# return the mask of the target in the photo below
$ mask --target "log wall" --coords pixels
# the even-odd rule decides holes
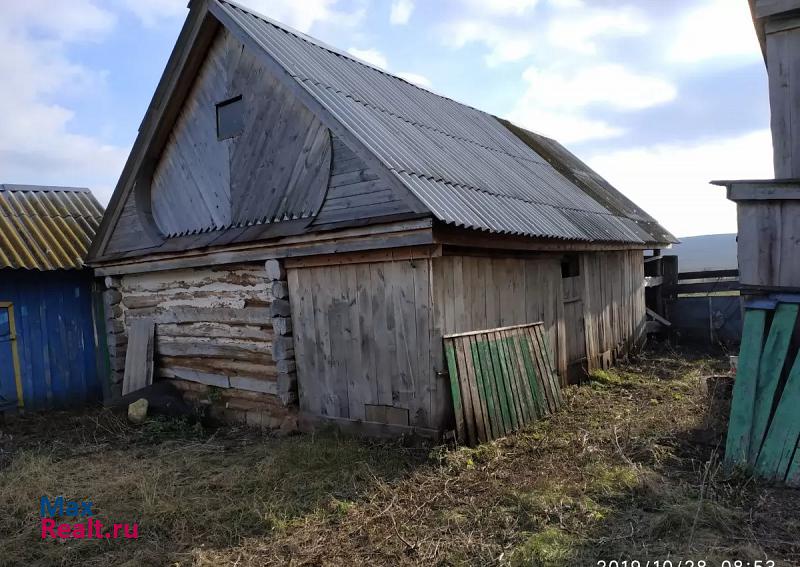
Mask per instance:
[[[108,281],[116,288],[106,294],[112,300],[119,300],[112,311],[109,329],[114,344],[122,344],[132,321],[142,317],[152,318],[156,324],[155,379],[171,379],[193,401],[216,406],[214,410],[228,418],[269,427],[277,427],[292,411],[296,397],[290,314],[287,299],[274,297],[285,283],[268,275],[262,262],[195,269],[164,271],[130,275]],[[112,367],[124,366],[124,348],[112,353]]]

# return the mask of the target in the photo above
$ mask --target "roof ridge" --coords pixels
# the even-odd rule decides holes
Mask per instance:
[[[0,184],[0,191],[17,192],[54,192],[92,193],[90,189],[86,187],[60,186],[25,184]]]

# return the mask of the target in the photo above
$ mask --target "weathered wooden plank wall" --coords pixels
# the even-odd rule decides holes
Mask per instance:
[[[560,255],[535,258],[502,258],[455,256],[434,259],[434,311],[445,335],[495,327],[542,321],[549,340],[556,352],[557,369],[564,380],[571,354],[586,352],[588,370],[608,365],[643,335],[645,315],[643,259],[641,251],[582,253],[580,277],[562,279]],[[579,312],[568,318],[566,310],[576,305],[582,306],[583,324],[581,329]]]
[[[379,219],[411,212],[408,204],[358,156],[339,139],[332,135],[308,109],[272,76],[255,57],[225,30],[221,30],[213,42],[156,165],[151,185],[151,199],[153,216],[159,230],[166,235],[219,229],[240,223],[275,222],[316,215],[315,224],[321,226],[354,222],[363,223],[365,218]],[[140,220],[135,197],[131,193],[104,252],[110,255],[151,248],[154,253],[160,244],[149,237]],[[221,140],[217,139],[216,104],[241,95],[244,127],[238,136]],[[205,244],[199,237],[197,247]]]
[[[327,196],[313,224],[317,225],[334,224],[371,217],[381,217],[410,212],[408,204],[392,190],[389,184],[381,178],[359,157],[337,137],[333,137],[333,155],[331,177],[329,182]]]
[[[747,286],[797,288],[800,281],[800,264],[796,261],[800,248],[800,200],[765,199],[741,201],[737,205],[739,234],[738,238],[739,278],[741,284]]]
[[[290,268],[288,272],[295,338],[300,409],[313,415],[366,421],[377,414],[393,416],[394,424],[428,428],[440,427],[441,407],[446,407],[449,396],[447,382],[435,375],[431,357],[433,344],[441,343],[441,334],[435,335],[431,327],[430,258],[417,258],[342,265]]]
[[[433,259],[434,319],[438,336],[534,322],[543,322],[549,342],[554,346],[558,344],[559,333],[558,326],[563,319],[560,255],[541,258],[513,258],[465,256],[449,256]],[[441,339],[431,344],[436,353],[434,358],[435,370],[442,373],[446,370],[441,352]],[[563,360],[559,365],[559,370],[563,373]],[[556,350],[563,355],[563,345]]]
[[[582,264],[585,275],[563,280],[560,255],[526,258],[475,256],[450,256],[381,261],[366,255],[360,263],[299,266],[288,270],[298,372],[300,410],[312,415],[368,421],[380,414],[375,407],[407,410],[406,425],[434,429],[449,426],[453,410],[447,381],[442,379],[447,371],[442,342],[443,335],[543,321],[545,335],[556,354],[556,364],[562,377],[567,375],[567,340],[577,341],[581,353],[590,353],[589,369],[611,362],[634,342],[644,328],[644,291],[643,258],[640,251],[589,254]],[[583,310],[569,325],[565,316],[563,281],[568,281]]]
[[[588,369],[609,367],[619,355],[624,353],[643,337],[645,316],[643,256],[641,250],[602,252],[582,255],[582,274],[585,286],[584,299],[584,311]]]

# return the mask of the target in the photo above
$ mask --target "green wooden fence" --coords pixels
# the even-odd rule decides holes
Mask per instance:
[[[726,447],[726,463],[730,468],[741,467],[765,479],[782,482],[800,488],[800,452],[798,448],[800,433],[800,354],[798,353],[796,332],[798,316],[798,303],[763,300],[751,304],[745,312],[743,333],[732,403]]]
[[[542,323],[530,324],[449,335],[443,337],[448,366],[456,421],[456,433],[459,441],[472,445],[501,437],[559,409],[562,403],[561,393],[551,350],[548,346]]]

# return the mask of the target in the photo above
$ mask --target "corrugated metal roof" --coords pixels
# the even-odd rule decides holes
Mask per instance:
[[[439,220],[456,225],[500,233],[573,240],[642,243],[670,243],[674,238],[638,207],[616,208],[608,205],[622,195],[604,181],[603,191],[616,193],[615,199],[603,199],[555,167],[515,132],[493,116],[433,93],[364,63],[236,5],[222,0],[214,0],[249,36],[279,63],[396,175]]]
[[[103,208],[88,189],[78,188],[0,184],[0,268],[39,270],[76,269],[83,267],[83,261],[103,215]]]

